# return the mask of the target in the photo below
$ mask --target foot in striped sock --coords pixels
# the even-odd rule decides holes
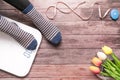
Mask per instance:
[[[33,50],[36,49],[37,45],[37,42],[33,35],[31,35],[31,34],[26,32],[19,28],[19,27],[16,23],[10,22],[6,19],[4,17],[0,16],[0,30],[8,34],[16,40],[24,47],[29,50]]]
[[[53,24],[49,21],[48,21],[45,19],[43,17],[40,13],[36,11],[36,10],[31,3],[27,8],[23,10],[23,13],[27,15],[29,17],[30,17],[33,22],[45,37],[48,41],[55,45],[58,45],[61,41],[61,34],[58,28]]]

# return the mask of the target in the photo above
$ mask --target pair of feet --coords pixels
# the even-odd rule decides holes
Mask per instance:
[[[27,9],[22,12],[26,14],[26,17],[27,15],[30,19],[31,17],[31,19],[36,26],[48,41],[54,45],[58,45],[60,43],[61,39],[61,34],[59,30],[55,25],[43,18],[43,16],[34,9],[36,8],[32,8],[29,12],[26,11],[28,11]],[[0,16],[0,30],[8,34],[15,39],[24,47],[29,50],[35,50],[37,46],[37,41],[33,35],[29,33],[24,31],[25,30],[20,29],[19,26],[14,23],[10,22],[4,18],[5,17]]]

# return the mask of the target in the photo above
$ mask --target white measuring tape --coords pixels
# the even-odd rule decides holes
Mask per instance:
[[[91,8],[92,8],[91,12],[89,16],[85,18],[86,17],[83,17],[74,11],[79,7],[79,6],[85,4],[86,2],[85,1],[80,3],[73,9],[66,4],[67,3],[61,2],[57,2],[55,6],[49,6],[46,11],[45,13],[48,19],[53,20],[54,20],[57,15],[57,10],[64,14],[68,14],[72,13],[72,12],[76,15],[81,19],[84,21],[86,21],[90,19],[92,17],[94,9],[93,7],[96,5],[98,5],[99,17],[100,19],[104,19],[108,14],[110,12],[111,8],[107,9],[108,10],[104,13],[103,17],[102,15],[101,6],[100,8],[100,3],[98,2],[94,3]],[[62,4],[66,6],[70,11],[64,12],[66,11],[64,11],[59,8],[58,9],[58,4]],[[54,13],[53,17],[49,17],[47,14],[48,12],[52,7],[54,9]]]

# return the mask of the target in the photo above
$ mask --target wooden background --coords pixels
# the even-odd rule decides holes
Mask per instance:
[[[35,60],[31,70],[29,74],[24,78],[19,78],[7,73],[0,71],[0,80],[100,80],[90,72],[88,68],[91,64],[90,59],[99,51],[101,51],[101,47],[105,45],[112,47],[116,54],[119,55],[120,51],[120,24],[119,20],[116,22],[111,20],[110,16],[108,15],[104,20],[100,20],[98,14],[98,10],[97,6],[94,6],[94,13],[91,19],[87,21],[83,21],[73,13],[67,15],[59,12],[58,13],[57,17],[52,22],[58,26],[61,31],[62,35],[62,40],[61,44],[57,47],[55,47],[50,44],[43,38],[42,42],[39,49]],[[46,19],[45,13],[46,9],[50,6],[55,4],[56,2],[61,1],[66,2],[72,8],[73,8],[79,3],[83,1],[87,1],[88,2],[84,5],[81,6],[75,11],[86,17],[90,15],[91,8],[88,8],[93,4],[98,1],[103,3],[102,7],[102,11],[103,13],[109,8],[118,8],[120,12],[120,1],[118,0],[67,0],[30,0],[39,12],[41,12]],[[28,17],[27,17],[13,7],[6,3],[2,0],[0,0],[0,14],[8,17],[21,22],[29,25],[35,27]],[[59,4],[59,8],[63,10],[69,10],[64,6]],[[52,10],[47,13],[52,16]]]

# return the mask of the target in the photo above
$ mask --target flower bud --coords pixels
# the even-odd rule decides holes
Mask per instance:
[[[92,59],[92,63],[96,66],[100,66],[102,64],[102,60],[98,59],[100,58],[95,57]]]
[[[100,69],[98,67],[94,66],[91,66],[89,67],[90,71],[91,71],[95,74],[99,74],[100,73]]]
[[[108,55],[113,53],[112,49],[110,47],[106,46],[102,47],[103,52]]]
[[[107,55],[102,52],[97,52],[97,55],[99,59],[104,60],[107,58]]]

